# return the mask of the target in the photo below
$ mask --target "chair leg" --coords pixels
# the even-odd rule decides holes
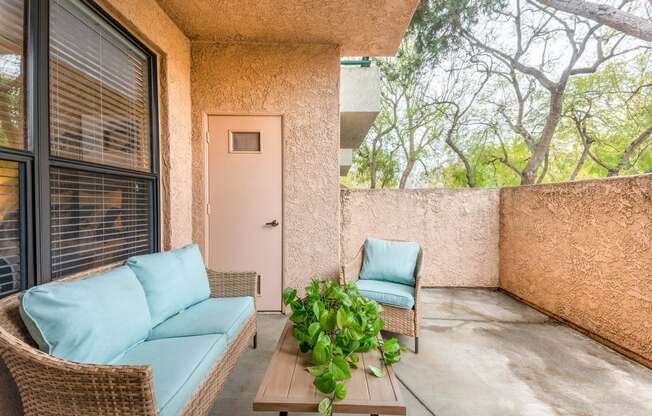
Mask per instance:
[[[257,347],[257,333],[255,333],[253,337],[253,349],[256,349]]]
[[[415,354],[418,354],[419,346],[419,338],[417,335],[414,339],[414,350]]]

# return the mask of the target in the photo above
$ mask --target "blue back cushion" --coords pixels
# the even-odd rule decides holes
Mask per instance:
[[[146,298],[142,287],[131,269],[123,266],[89,278],[35,286],[21,295],[20,312],[28,330],[42,351],[63,359],[86,363],[107,363],[132,346],[147,338],[152,325]]]
[[[128,259],[127,266],[133,270],[144,289],[151,315],[153,326],[156,326],[171,316],[192,305],[207,299],[210,295],[210,290],[207,275],[201,254],[196,243],[171,251],[132,257]]]
[[[420,247],[417,243],[411,242],[400,242],[368,238],[365,243],[363,264],[360,279],[364,279],[384,281],[414,286],[415,284],[415,270]]]

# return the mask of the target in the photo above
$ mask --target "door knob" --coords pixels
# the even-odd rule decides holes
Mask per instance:
[[[265,223],[266,227],[267,226],[275,227],[279,225],[279,223],[275,218],[273,221]]]

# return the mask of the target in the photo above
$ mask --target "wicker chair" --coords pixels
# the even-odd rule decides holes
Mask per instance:
[[[384,328],[387,331],[414,337],[414,352],[418,353],[419,344],[421,299],[420,301],[421,280],[420,276],[423,252],[420,248],[415,269],[415,303],[413,309],[410,310],[383,304],[383,308],[381,316],[385,323]],[[342,278],[344,282],[354,282],[359,279],[359,275],[362,269],[364,256],[364,244],[358,252],[352,261],[342,267]],[[390,240],[393,241],[402,241],[400,240]]]
[[[148,366],[130,366],[82,364],[61,359],[39,351],[29,335],[19,315],[19,300],[17,294],[0,300],[0,354],[18,387],[25,415],[32,416],[90,415],[141,416],[153,416],[157,414],[153,388],[152,368]],[[193,395],[181,415],[207,415],[240,356],[256,333],[256,318],[254,314],[249,320]],[[207,270],[212,297],[255,296],[256,273],[220,273]]]

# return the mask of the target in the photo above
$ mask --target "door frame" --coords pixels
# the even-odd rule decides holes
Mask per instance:
[[[203,211],[204,219],[204,246],[206,251],[206,255],[210,256],[210,217],[208,214],[208,205],[210,200],[209,189],[209,154],[208,150],[209,128],[209,118],[214,116],[241,117],[259,117],[269,116],[280,117],[281,125],[281,232],[281,307],[280,312],[285,314],[285,306],[283,303],[283,292],[285,288],[285,180],[285,116],[283,113],[269,112],[225,112],[218,111],[214,112],[204,112],[202,115],[202,135],[203,167],[202,171],[204,178],[204,187],[203,191],[204,197]]]

